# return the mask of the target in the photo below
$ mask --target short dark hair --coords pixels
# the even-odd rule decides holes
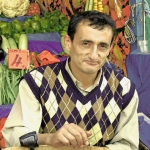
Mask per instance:
[[[112,40],[113,40],[115,35],[116,29],[115,21],[113,20],[112,19],[110,16],[98,11],[93,10],[91,11],[87,11],[81,12],[72,16],[69,23],[68,28],[68,35],[69,35],[71,40],[75,39],[74,38],[74,34],[75,35],[78,24],[83,21],[87,21],[89,22],[89,26],[93,26],[93,28],[97,28],[101,30],[105,27],[108,26],[112,29],[113,35]]]

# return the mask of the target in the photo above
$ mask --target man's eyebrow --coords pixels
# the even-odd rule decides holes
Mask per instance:
[[[108,43],[104,42],[100,42],[99,44],[104,44],[102,45],[110,46]]]
[[[92,40],[86,39],[84,39],[80,41],[84,42],[94,42]]]

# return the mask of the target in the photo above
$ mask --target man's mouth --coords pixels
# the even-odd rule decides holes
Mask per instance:
[[[90,65],[98,65],[98,62],[96,61],[86,60],[85,62]]]

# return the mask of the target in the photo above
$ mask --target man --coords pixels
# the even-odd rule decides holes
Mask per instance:
[[[3,134],[7,147],[16,146],[28,146],[49,145],[57,147],[70,145],[75,148],[82,147],[85,145],[98,146],[100,150],[137,150],[139,141],[137,109],[138,101],[138,96],[133,83],[121,74],[104,65],[113,43],[115,31],[115,22],[108,16],[96,11],[86,11],[74,16],[70,21],[68,29],[68,35],[65,36],[65,45],[70,53],[70,57],[65,61],[37,68],[24,76],[20,83],[18,96],[3,129]]]

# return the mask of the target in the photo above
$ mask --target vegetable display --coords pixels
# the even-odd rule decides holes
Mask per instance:
[[[2,47],[5,51],[6,57],[5,55],[4,64],[1,64],[0,62],[0,105],[7,104],[13,104],[17,96],[18,92],[18,85],[20,80],[23,75],[35,67],[32,65],[29,66],[31,67],[27,70],[28,69],[9,69],[8,66],[8,50],[9,48],[16,49],[20,48],[20,50],[28,49],[28,42],[27,35],[25,34],[21,34],[19,38],[19,42],[18,46],[17,44],[13,38],[8,38],[8,39],[3,36],[2,37]]]
[[[58,32],[58,33],[63,35],[67,33],[67,30],[69,22],[68,18],[64,15],[62,14],[57,10],[56,10],[52,12],[45,12],[43,16],[37,15],[37,14],[30,17],[25,17],[25,18],[22,23],[21,21],[20,21],[15,18],[14,19],[12,22],[0,21],[0,34],[6,37],[7,38],[11,37],[14,38],[15,42],[18,43],[20,35],[21,34],[23,33],[28,34],[39,33],[54,32]]]

